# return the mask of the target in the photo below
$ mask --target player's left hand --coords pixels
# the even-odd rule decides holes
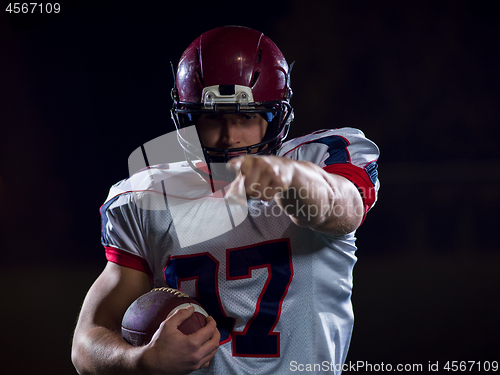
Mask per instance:
[[[294,172],[294,161],[292,160],[276,156],[267,156],[245,155],[230,160],[228,163],[228,168],[236,172],[240,172],[237,177],[232,183],[230,188],[228,194],[240,193],[244,189],[247,197],[267,201],[272,200],[276,194],[282,193],[288,189],[292,183]]]

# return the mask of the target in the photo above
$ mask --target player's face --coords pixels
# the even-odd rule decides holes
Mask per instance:
[[[205,147],[218,148],[236,148],[250,146],[261,142],[267,130],[268,123],[259,113],[239,113],[235,114],[206,114],[201,116],[196,125],[198,133],[202,142]]]

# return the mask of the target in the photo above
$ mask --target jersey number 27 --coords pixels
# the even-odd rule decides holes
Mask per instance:
[[[265,284],[256,302],[255,312],[242,331],[234,331],[234,318],[228,317],[223,310],[220,298],[218,285],[219,261],[208,253],[201,253],[171,257],[164,270],[165,282],[176,289],[179,283],[186,280],[195,280],[199,301],[216,321],[221,335],[221,345],[233,339],[232,350],[234,356],[254,357],[280,357],[280,333],[273,331],[280,317],[282,304],[293,276],[290,245],[288,238],[264,242],[245,247],[226,250],[226,281],[251,278],[253,269],[267,268],[268,274]]]

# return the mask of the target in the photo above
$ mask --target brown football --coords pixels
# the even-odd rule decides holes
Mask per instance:
[[[195,313],[177,328],[185,334],[190,334],[195,332],[205,326],[207,314],[203,308],[197,301],[186,294],[176,289],[170,288],[156,288],[139,297],[129,306],[122,319],[122,336],[126,341],[135,346],[140,346],[148,344],[154,334],[164,320],[180,308],[184,308],[190,305],[195,306]]]

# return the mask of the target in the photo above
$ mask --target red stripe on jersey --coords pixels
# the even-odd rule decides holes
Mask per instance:
[[[326,172],[339,175],[346,178],[352,182],[359,190],[363,200],[365,214],[364,212],[363,222],[367,213],[375,201],[376,195],[375,188],[368,175],[364,169],[348,163],[343,163],[341,164],[334,164],[326,166],[323,168]]]
[[[146,273],[153,281],[153,275],[146,260],[138,256],[116,248],[108,246],[105,246],[106,258],[109,261],[125,267],[137,270]]]

